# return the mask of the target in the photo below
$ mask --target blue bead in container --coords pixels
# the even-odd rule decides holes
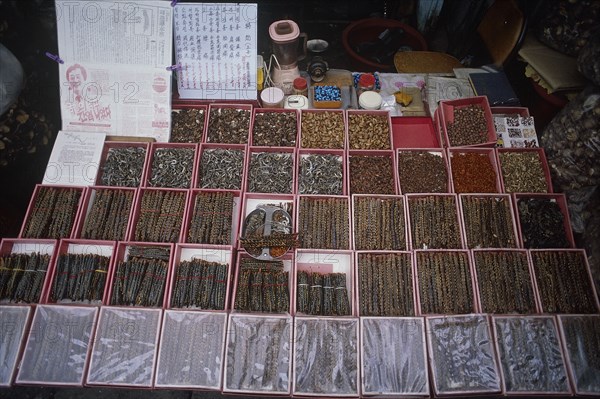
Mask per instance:
[[[315,101],[341,101],[341,91],[339,87],[335,86],[323,85],[325,86],[314,86],[314,97]]]

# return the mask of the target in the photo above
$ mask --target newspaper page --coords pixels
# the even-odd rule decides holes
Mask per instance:
[[[214,3],[179,3],[174,9],[174,34],[176,63],[180,68],[177,72],[177,81],[179,96],[186,99],[257,100],[257,4]]]
[[[90,186],[94,184],[105,139],[105,134],[101,133],[77,132],[71,132],[59,131],[43,178],[43,184],[52,185]]]
[[[60,67],[62,129],[69,131],[83,131],[102,132],[114,135],[154,137],[158,141],[164,142],[169,140],[171,99],[170,84],[170,74],[163,69],[155,68],[132,68],[128,66],[108,66],[104,64],[70,63],[65,62]]]
[[[465,79],[452,78],[428,75],[427,78],[427,100],[430,111],[430,115],[433,115],[439,104],[439,101],[446,100],[451,100],[468,97],[473,97],[474,93],[473,89],[469,81]]]
[[[168,141],[170,129],[171,87],[171,73],[165,68],[172,64],[172,8],[169,1],[82,1],[56,0],[59,57],[65,62],[59,67],[62,126],[64,131],[101,132],[112,135],[153,137],[158,141]]]
[[[164,69],[172,63],[172,8],[169,1],[119,0],[93,0],[55,0],[56,10],[59,55],[64,61],[105,64],[117,64],[155,67]]]

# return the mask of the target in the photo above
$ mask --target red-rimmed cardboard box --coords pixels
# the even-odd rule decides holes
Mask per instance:
[[[97,306],[108,303],[108,288],[112,271],[114,257],[116,249],[116,241],[62,239],[58,245],[56,255],[54,259],[50,274],[50,283],[48,289],[42,299],[42,303],[47,304],[52,304],[69,305],[67,304],[80,305]],[[61,256],[67,254],[72,254],[95,255],[109,258],[107,269],[106,271],[96,270],[93,272],[106,274],[103,290],[103,294],[100,301],[74,301],[70,299],[65,299],[55,300],[53,291],[56,280],[60,274],[68,274],[67,270],[63,272],[58,270],[58,266]],[[71,275],[69,278],[76,277]]]
[[[442,144],[431,117],[418,117],[396,116],[391,118],[392,130],[392,145],[393,149],[404,148],[442,148]]]
[[[440,114],[441,110],[440,111],[439,105],[435,110],[433,115],[432,117],[435,130],[436,137],[441,148],[446,148],[449,146],[448,145],[445,138]]]
[[[366,397],[380,398],[393,397],[430,397],[430,392],[424,320],[422,317],[360,317],[360,356],[361,396]],[[374,330],[373,335],[368,335],[371,325]]]
[[[461,217],[463,229],[466,248],[520,248],[519,232],[515,220],[515,212],[510,194],[487,194],[458,194],[460,209],[459,217]],[[479,243],[470,242],[470,231],[473,237],[481,237],[481,232],[499,225],[492,220],[489,224],[484,222],[480,223],[476,221],[471,225],[467,220],[465,209],[465,204],[466,198],[493,199],[504,202],[508,208],[508,216],[510,219],[505,227],[510,231],[506,231],[508,244],[505,246],[500,246],[490,247],[486,246],[482,247]],[[503,216],[499,214],[494,217],[499,218]],[[509,246],[512,239],[513,245]],[[498,235],[494,233],[494,238]]]
[[[356,304],[356,314],[362,318],[399,317],[414,317],[418,314],[417,305],[417,299],[415,277],[414,257],[411,251],[364,250],[364,251],[359,250],[354,252],[355,260],[355,283],[354,288]],[[362,284],[361,277],[361,268],[364,266],[361,263],[361,255],[371,255],[375,256],[382,255],[395,255],[408,258],[410,266],[410,287],[412,290],[412,295],[398,296],[397,299],[398,302],[405,301],[409,297],[410,305],[412,312],[408,314],[397,315],[367,314],[363,312],[362,295],[361,288]],[[377,292],[371,292],[367,295],[372,298],[378,295]],[[398,278],[398,285],[403,282]],[[388,281],[386,284],[392,284],[392,281]],[[379,298],[381,301],[383,298]]]
[[[424,316],[443,315],[443,313],[432,312],[430,313],[423,310],[422,301],[423,303],[421,288],[420,270],[425,266],[419,264],[419,254],[424,253],[455,254],[461,254],[466,257],[468,271],[466,271],[470,281],[470,287],[471,293],[470,298],[463,298],[466,302],[468,300],[471,309],[463,313],[457,313],[454,315],[462,315],[472,313],[480,312],[477,294],[476,283],[474,277],[471,252],[467,250],[457,249],[430,249],[428,250],[414,250],[414,260],[413,258],[414,271],[415,289],[417,304],[417,316]],[[443,261],[441,264],[445,266],[444,272],[449,276],[456,274],[455,270],[453,274],[449,269],[450,263]],[[458,296],[452,296],[451,300],[454,302],[458,300]],[[448,290],[450,287],[446,287]]]
[[[354,256],[353,251],[345,250],[325,250],[303,249],[297,249],[295,259],[293,272],[294,276],[294,280],[293,301],[292,314],[296,316],[317,316],[305,313],[298,310],[297,298],[298,292],[297,288],[298,282],[298,272],[319,273],[323,274],[336,273],[344,273],[346,277],[346,288],[351,313],[344,317],[356,316],[358,312],[355,291]],[[325,315],[321,316],[343,317],[345,316]]]
[[[220,143],[223,144],[248,144],[252,126],[251,122],[252,118],[253,104],[221,103],[210,103],[208,110],[208,116],[206,124],[205,135],[204,133],[203,143],[219,143],[212,137],[211,128],[211,117],[214,118],[213,113],[220,109],[235,109],[244,111],[248,111],[248,129],[247,133],[243,139],[239,142],[233,143]]]
[[[370,250],[403,251],[411,249],[408,227],[407,212],[407,204],[405,196],[399,195],[356,194],[351,195],[352,202],[351,205],[351,241],[355,250]],[[383,234],[386,224],[389,229],[389,237],[393,240],[403,236],[403,240],[396,245],[385,248],[383,244],[376,242],[374,237],[363,236],[361,240],[357,240],[357,235],[362,233],[358,228],[358,215],[359,211],[357,202],[363,199],[375,199],[380,205],[387,201],[399,200],[403,202],[401,208],[402,214],[402,220],[389,220],[387,215],[383,215],[384,212],[374,207],[368,211],[379,212],[383,219],[371,219],[373,222],[377,221],[382,224],[375,225],[375,232],[369,231],[371,226],[364,226],[368,229],[363,233],[373,233],[376,235]],[[367,215],[374,218],[378,218],[377,214]],[[364,242],[371,246],[372,247],[365,247]]]
[[[241,191],[233,190],[224,190],[192,189],[188,196],[187,210],[183,228],[183,234],[181,238],[181,242],[197,244],[218,245],[230,245],[236,248],[237,244],[238,233],[240,221],[240,215],[242,207],[242,195]],[[196,209],[198,197],[207,194],[231,194],[233,199],[231,213],[231,232],[228,242],[220,242],[216,243],[204,242],[196,242],[190,238],[190,230],[196,218],[201,218],[204,213],[213,214],[203,209]],[[196,214],[198,210],[201,214]]]
[[[299,110],[293,109],[287,109],[265,108],[254,108],[253,111],[251,127],[251,135],[249,143],[250,146],[267,146],[266,144],[262,144],[259,140],[258,144],[255,139],[256,129],[256,118],[257,114],[288,114],[293,115],[296,121],[296,132],[293,142],[288,145],[278,145],[274,147],[299,147],[300,116]]]
[[[172,104],[171,119],[172,117],[172,127],[171,136],[175,127],[173,122],[174,118],[174,115],[183,111],[192,110],[196,110],[203,111],[203,115],[204,115],[202,123],[197,123],[197,127],[201,129],[199,137],[200,139],[195,143],[201,143],[204,137],[205,132],[207,127],[208,115],[208,105],[203,105],[188,103],[179,102]]]
[[[299,141],[297,147],[305,149],[308,148],[313,148],[306,142],[303,143],[303,130],[306,129],[305,122],[303,122],[307,114],[328,114],[327,118],[332,119],[329,125],[329,129],[333,129],[334,125],[341,120],[342,124],[342,132],[336,131],[335,134],[339,136],[339,141],[337,136],[333,141],[336,145],[328,145],[326,149],[339,149],[343,150],[347,149],[348,142],[347,141],[347,124],[344,110],[326,109],[309,109],[300,111],[300,126]],[[331,132],[322,130],[320,131],[310,132],[311,140],[315,138],[312,136],[320,136],[322,141],[325,135]],[[326,148],[324,147],[316,147],[319,148]]]
[[[294,317],[294,336],[292,386],[292,396],[297,397],[313,397],[317,396],[334,397],[359,397],[360,380],[360,354],[358,342],[359,338],[359,319],[355,317]],[[319,367],[324,363],[330,364],[332,369],[324,370]],[[326,381],[334,385],[337,381],[339,386],[322,386]],[[316,337],[310,337],[309,334],[316,334]]]
[[[144,308],[101,306],[86,380],[86,386],[113,386],[143,388],[151,388],[154,379],[159,335],[162,319],[163,310]]]
[[[104,186],[102,179],[104,169],[109,153],[111,149],[132,148],[143,148],[145,153],[143,163],[139,178],[139,184],[131,187],[141,187],[146,180],[146,171],[148,163],[148,159],[150,154],[150,143],[146,142],[135,142],[113,141],[105,141],[99,163],[98,171],[95,182],[95,186]],[[108,184],[106,185],[113,186]]]
[[[81,206],[83,199],[83,195],[85,187],[76,186],[54,185],[47,185],[37,184],[34,189],[32,196],[27,209],[19,235],[19,238],[51,239],[70,238],[73,236],[77,220],[81,211]],[[79,197],[77,203],[73,212],[69,212],[68,217],[71,219],[67,221],[69,223],[68,234],[60,237],[48,237],[47,234],[43,237],[31,237],[27,230],[28,230],[28,224],[34,213],[40,209],[37,205],[40,195],[40,191],[45,189],[68,190],[74,190],[78,192]],[[46,220],[45,224],[46,227],[50,226],[55,219],[53,214],[50,220]],[[60,204],[56,203],[54,209],[63,209],[67,205],[63,203]]]
[[[230,286],[233,279],[234,258],[233,251],[233,247],[229,246],[206,245],[194,244],[176,244],[174,256],[170,267],[171,271],[167,287],[167,292],[166,307],[170,309],[208,311],[219,311],[221,312],[229,310],[229,300]],[[195,259],[227,265],[227,273],[225,283],[225,295],[223,307],[219,309],[203,309],[199,307],[187,307],[179,308],[173,305],[174,290],[177,283],[179,266],[181,262],[195,260]]]
[[[295,229],[297,217],[297,203],[295,195],[281,194],[269,194],[245,193],[243,196],[243,201],[241,209],[239,223],[238,222],[237,241],[238,249],[242,249],[239,238],[244,237],[245,236],[244,225],[246,217],[252,212],[262,205],[273,205],[281,208],[285,210],[288,208],[292,210],[288,212],[291,219],[291,232],[295,232]]]
[[[280,194],[295,194],[296,182],[296,149],[293,147],[249,147],[246,159],[246,164],[245,168],[243,190],[247,193]],[[279,170],[270,165],[266,166],[261,163],[257,172],[257,178],[263,179],[266,178],[272,183],[274,178],[279,178],[278,174],[283,175],[280,177],[290,177],[289,192],[285,186],[285,191],[275,192],[263,192],[258,190],[252,191],[250,181],[253,177],[252,170],[254,160],[253,157],[254,154],[280,154],[290,158],[292,167],[288,170]],[[271,187],[274,184],[267,184],[261,180],[259,184]]]
[[[563,218],[563,223],[565,236],[569,244],[569,248],[575,248],[576,246],[570,220],[569,212],[567,204],[567,200],[565,194],[560,193],[550,194],[524,193],[513,193],[512,195],[514,206],[515,217],[518,230],[518,236],[520,240],[520,246],[524,248],[528,248],[523,237],[522,228],[518,207],[519,201],[528,199],[549,200],[556,203],[560,208]]]
[[[238,104],[251,105],[255,107],[259,107],[259,103],[257,99],[253,100],[235,99],[230,100],[226,99],[196,99],[180,98],[179,93],[174,90],[172,97],[172,109],[178,109],[183,107],[187,107],[196,108],[205,106],[207,107],[211,104],[215,103],[220,104]]]
[[[432,316],[426,317],[426,333],[428,349],[428,358],[431,371],[431,383],[433,392],[436,397],[463,397],[492,395],[497,396],[503,393],[501,379],[497,357],[492,339],[490,320],[486,314],[468,314],[456,316]],[[470,355],[467,362],[466,350],[475,350],[478,361]],[[454,349],[447,349],[449,340],[454,342]]]
[[[407,228],[407,238],[409,243],[409,247],[413,249],[466,249],[467,247],[464,232],[464,228],[460,210],[460,206],[458,196],[455,194],[439,194],[433,193],[431,194],[406,194],[405,197],[406,206],[405,217]],[[448,244],[439,248],[433,248],[422,242],[416,242],[417,239],[412,229],[417,227],[411,216],[411,202],[412,202],[424,198],[431,198],[435,200],[437,198],[449,198],[455,203],[455,221],[459,242],[459,246],[455,248],[448,248]],[[445,234],[448,230],[446,225],[445,227],[440,221],[429,220],[422,225],[425,227],[434,229],[431,233],[435,234],[438,231],[443,231]]]
[[[597,361],[600,352],[600,348],[597,345],[597,335],[600,330],[600,315],[593,315],[573,314],[571,315],[557,315],[558,324],[568,373],[572,384],[573,393],[578,396],[598,397],[600,394],[600,371],[593,366]]]
[[[408,192],[403,186],[403,180],[400,173],[400,158],[402,154],[409,153],[428,153],[432,155],[438,156],[442,158],[444,170],[447,176],[447,181],[446,185],[445,190],[439,193],[448,193],[452,192],[452,184],[447,153],[443,149],[429,148],[404,148],[400,149],[397,149],[395,153],[396,159],[398,182],[398,190],[404,194],[408,194],[413,192]],[[433,173],[435,172],[429,169],[429,173]],[[427,191],[427,193],[434,192],[431,190]]]
[[[29,330],[33,306],[0,306],[0,325],[5,326],[3,333],[3,351],[0,357],[0,361],[3,366],[0,372],[0,387],[10,387],[14,380],[18,360],[21,358],[24,349],[26,333]]]
[[[38,299],[33,303],[40,303],[50,288],[51,282],[51,268],[57,255],[58,240],[44,239],[23,239],[5,238],[1,240],[0,247],[0,256],[2,257],[14,254],[31,254],[38,253],[41,255],[49,255],[49,260]],[[20,305],[21,302],[12,303],[7,299],[2,299],[0,302],[1,305],[10,304]],[[22,303],[26,305],[30,304]]]
[[[253,314],[231,313],[228,320],[223,378],[223,392],[229,394],[257,394],[263,396],[289,396],[291,389],[292,361],[292,319],[290,315]],[[247,352],[251,347],[257,351],[251,354]],[[237,349],[237,345],[241,345],[241,349]]]
[[[492,290],[497,290],[509,293],[514,292],[523,293],[524,288],[517,286],[517,281],[509,279],[503,283],[499,278],[485,280],[480,276],[480,272],[478,268],[478,260],[477,255],[481,253],[503,253],[508,254],[512,253],[522,257],[526,264],[528,277],[526,282],[528,283],[530,291],[531,302],[533,313],[515,311],[512,315],[525,314],[541,313],[540,306],[532,272],[529,257],[527,251],[523,249],[472,249],[473,269],[473,275],[477,289],[478,307],[483,313],[494,314],[493,309],[488,308],[484,302],[481,293],[482,289],[480,284],[489,284]],[[515,284],[509,287],[505,283]]]
[[[297,159],[295,171],[296,172],[295,183],[296,181],[295,193],[303,195],[327,195],[330,193],[309,193],[300,191],[302,182],[300,178],[302,170],[303,160],[313,155],[318,156],[335,156],[339,158],[342,170],[341,183],[341,192],[330,195],[348,195],[347,178],[348,173],[345,155],[345,151],[341,150],[327,149],[299,149],[297,152]],[[323,170],[323,172],[329,174],[334,171],[329,170]]]
[[[526,107],[513,107],[491,106],[490,109],[493,116],[497,116],[504,115],[508,116],[513,115],[518,115],[522,117],[530,117],[529,109]]]
[[[184,310],[166,309],[164,315],[159,342],[160,342],[156,365],[154,388],[161,389],[177,389],[222,390],[222,375],[225,352],[225,341],[227,332],[227,312],[210,312],[191,310]]]
[[[168,283],[170,280],[173,268],[173,261],[175,249],[175,245],[173,244],[127,241],[125,242],[118,242],[117,245],[110,277],[109,287],[107,295],[107,304],[113,306],[128,306],[115,303],[113,296],[114,287],[117,276],[118,270],[122,263],[126,261],[129,256],[130,247],[160,248],[169,249],[169,260],[165,261],[167,269],[168,268],[163,287],[162,299],[159,308],[166,308],[167,306],[168,289],[169,287]],[[127,307],[131,309],[137,308],[141,309],[141,307],[133,306]]]
[[[356,193],[352,186],[353,177],[352,160],[353,157],[369,158],[384,159],[389,158],[391,170],[391,181],[387,183],[380,182],[382,188],[377,192],[368,194],[380,194],[397,195],[401,194],[400,189],[398,186],[397,165],[393,151],[371,150],[349,150],[347,161],[348,162],[347,169],[348,183],[347,181],[348,189],[350,194],[366,194],[368,193]],[[360,173],[365,173],[362,179],[370,180],[373,181],[380,176],[375,175],[369,175],[367,174],[375,171],[362,171],[361,169]],[[388,187],[382,187],[385,183]]]
[[[494,315],[492,319],[492,330],[503,387],[503,391],[506,396],[568,396],[573,395],[566,367],[565,356],[561,348],[560,337],[556,320],[553,316],[541,315],[518,316],[512,315]],[[516,327],[519,332],[511,331],[511,327]],[[527,384],[519,389],[518,384]],[[533,378],[534,374],[539,378]]]
[[[244,144],[218,144],[204,143],[199,146],[197,158],[194,168],[195,174],[193,187],[205,189],[219,189],[236,190],[240,191],[244,188],[246,159],[248,146]],[[202,159],[204,155],[215,151],[218,150],[222,150],[241,151],[243,155],[242,158],[242,164],[240,165],[239,174],[240,178],[239,182],[232,182],[226,187],[222,185],[218,187],[210,186],[207,184],[203,184],[202,180],[203,176],[202,163]],[[222,171],[220,165],[215,165],[209,163],[210,166],[216,168],[212,171]]]
[[[590,312],[594,314],[600,313],[600,303],[586,253],[584,249],[528,249],[530,259],[532,276],[534,277],[536,293],[537,293],[541,313],[570,313],[568,312],[549,308],[548,304],[544,303],[542,292],[545,288],[541,284],[536,265],[536,254],[547,252],[564,253],[572,253],[579,254],[580,259],[580,263],[579,267],[583,269],[580,276],[582,280],[578,281],[574,281],[574,276],[566,280],[554,275],[551,279],[555,282],[560,280],[561,283],[549,288],[550,292],[559,290],[563,293],[562,297],[567,298],[571,301],[579,303],[581,299],[580,295],[575,295],[579,292],[583,292],[587,291],[589,302]],[[561,263],[560,268],[566,268],[571,265],[562,265]],[[571,287],[564,287],[568,283]],[[546,273],[551,273],[551,271],[546,271]]]
[[[112,222],[113,226],[119,224],[122,228],[122,234],[113,236],[112,240],[126,240],[130,227],[129,223],[134,212],[134,205],[136,201],[137,189],[132,187],[118,187],[96,186],[86,187],[83,198],[80,215],[75,227],[74,238],[83,239],[97,239],[99,238],[86,237],[84,229],[88,221],[93,222],[89,220],[91,211],[94,206],[98,192],[103,191],[124,192],[129,192],[131,196],[131,200],[129,204],[129,211],[124,210],[122,214],[116,213],[106,214],[100,215],[104,220]],[[104,209],[108,211],[112,208],[108,207]]]
[[[354,150],[374,150],[372,151],[383,150],[385,151],[393,149],[393,144],[392,124],[390,115],[388,111],[374,110],[361,110],[351,109],[346,111],[347,129],[348,138],[347,139],[347,148]],[[383,144],[383,148],[366,148],[362,147],[357,143],[353,143],[352,130],[353,125],[357,123],[361,135],[368,135],[372,137],[374,136],[374,132],[370,131],[373,127],[368,124],[364,128],[360,128],[360,124],[354,119],[362,115],[363,117],[368,115],[374,119],[385,119],[387,127],[387,138]]]
[[[256,314],[277,315],[275,312],[265,312],[251,311],[240,309],[236,302],[241,271],[241,265],[243,260],[257,260],[243,250],[239,250],[237,253],[237,259],[235,265],[235,279],[232,279],[232,292],[230,305],[231,313],[245,312],[246,313]],[[293,296],[295,293],[294,265],[295,259],[293,250],[291,250],[279,258],[275,259],[277,261],[281,261],[283,264],[283,271],[288,273],[288,291],[289,301],[286,313],[292,314],[292,308]]]
[[[470,153],[479,154],[488,158],[491,166],[495,174],[495,192],[499,193],[503,193],[504,189],[501,181],[499,168],[495,152],[493,148],[484,148],[462,147],[458,147],[456,148],[451,148],[447,149],[447,156],[449,167],[449,174],[452,181],[452,192],[459,193],[456,188],[456,179],[453,172],[452,161],[453,157],[457,154],[466,154]],[[474,178],[472,176],[466,177],[468,179]]]
[[[180,225],[177,229],[176,239],[171,242],[183,242],[184,226],[184,222],[186,219],[186,206],[188,203],[188,197],[191,190],[181,189],[155,188],[140,188],[138,194],[134,207],[134,212],[129,223],[130,225],[130,229],[128,235],[130,241],[143,241],[150,242],[150,240],[141,237],[137,234],[138,224],[141,215],[142,209],[141,209],[145,193],[154,191],[173,192],[181,196],[184,205],[180,215],[177,215],[177,220],[180,221]],[[160,210],[146,210],[149,212],[160,212]],[[154,242],[161,242],[159,241],[151,241]]]
[[[151,143],[150,145],[146,168],[145,177],[142,187],[153,188],[163,188],[188,189],[193,187],[193,184],[196,180],[195,165],[198,149],[198,144],[186,143]],[[157,150],[162,150],[165,149],[170,149],[174,151],[191,150],[194,151],[189,166],[189,182],[185,187],[177,186],[170,184],[167,186],[157,186],[152,184],[152,181],[155,157]],[[186,179],[186,170],[179,162],[166,167],[172,166],[173,174],[181,176],[182,181]]]
[[[98,313],[98,307],[84,307],[53,305],[37,305],[16,380],[17,384],[33,385],[82,386],[89,361],[94,331]]]
[[[525,154],[528,153],[537,153],[541,168],[543,169],[546,185],[546,193],[552,193],[553,190],[550,171],[548,163],[546,158],[544,148],[497,148],[497,158],[501,181],[502,181],[502,186],[506,193],[512,193],[506,185],[506,178],[503,171],[502,166],[502,162],[500,154],[507,153]],[[533,191],[527,191],[528,193]]]
[[[480,143],[466,146],[467,147],[495,147],[497,139],[494,123],[490,107],[489,102],[486,96],[475,96],[477,97],[464,98],[452,100],[441,100],[438,109],[439,109],[440,123],[444,137],[445,143],[447,147],[466,147],[463,145],[456,146],[451,140],[448,134],[448,125],[454,123],[454,113],[456,109],[464,108],[468,106],[477,105],[483,108],[487,126],[486,139]]]
[[[311,219],[304,220],[307,216],[311,217],[315,216],[307,210],[307,215],[301,215],[301,207],[305,204],[315,201],[322,200],[329,200],[333,202],[345,202],[347,207],[347,221],[340,221],[340,226],[342,222],[346,222],[348,227],[347,236],[341,237],[341,244],[336,244],[338,248],[326,248],[332,243],[338,241],[338,235],[334,228],[328,238],[330,242],[319,242],[320,248],[311,248],[314,249],[327,249],[343,250],[352,249],[353,245],[352,238],[351,207],[348,196],[328,196],[306,195],[298,195],[297,198],[295,213],[295,223],[296,227],[294,231],[298,233],[300,242],[298,247],[310,249],[302,246],[311,244],[309,243],[303,243],[302,234],[313,234],[314,232],[309,230],[325,226],[324,220],[316,226],[309,226],[303,227],[299,223],[309,223]],[[347,240],[347,249],[343,245],[345,240]],[[325,217],[331,216],[328,213],[320,216]],[[315,209],[318,206],[312,205]],[[313,240],[317,243],[317,238]],[[310,207],[311,205],[306,205]],[[335,223],[335,221],[330,222]]]

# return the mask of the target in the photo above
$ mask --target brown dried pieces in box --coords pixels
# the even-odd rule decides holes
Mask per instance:
[[[304,248],[327,249],[349,249],[349,225],[348,202],[347,198],[320,198],[300,197],[299,206],[299,215],[298,228],[300,243],[300,247]]]
[[[297,275],[296,306],[296,311],[301,313],[313,315],[336,316],[341,316],[350,315],[351,311],[345,273],[327,273],[323,274],[316,272],[298,271]]]
[[[350,189],[351,194],[395,194],[395,184],[392,158],[389,156],[370,156],[352,155],[349,157]]]
[[[252,145],[256,146],[295,147],[297,134],[297,119],[296,112],[257,112],[254,117]]]
[[[496,172],[487,154],[483,154],[467,152],[453,154],[450,159],[451,165],[454,188],[454,193],[491,193],[498,192],[496,184]]]
[[[548,192],[548,186],[541,160],[537,152],[503,152],[498,153],[500,160],[501,171],[504,183],[505,192],[510,193],[544,193]]]
[[[205,109],[172,109],[172,127],[171,131],[170,142],[179,143],[198,143],[202,142],[204,130],[205,113]]]
[[[358,256],[360,316],[414,316],[413,283],[411,254],[407,253],[395,254],[382,254],[360,253]]]
[[[344,149],[344,136],[345,132],[344,121],[344,117],[343,113],[339,112],[326,111],[322,112],[303,112],[301,116],[301,148],[308,148]]]
[[[487,141],[488,132],[487,121],[484,108],[480,105],[474,104],[463,107],[455,107],[453,113],[454,120],[453,123],[448,123],[446,127],[450,144],[453,147],[481,144]]]
[[[349,149],[361,149],[384,150],[391,149],[390,138],[390,131],[388,113],[378,115],[357,113],[349,113],[348,118]]]
[[[403,199],[401,198],[354,197],[354,223],[355,249],[360,250],[406,250],[406,245],[405,223]]]
[[[250,127],[251,111],[247,109],[225,108],[213,108],[210,113],[208,123],[207,142],[212,143],[237,144],[247,144]]]
[[[449,191],[448,182],[448,174],[446,164],[441,154],[437,155],[426,151],[402,151],[398,153],[398,171],[401,189],[402,193],[445,193]]]

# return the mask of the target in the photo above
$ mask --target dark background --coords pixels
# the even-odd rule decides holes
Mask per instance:
[[[58,65],[43,54],[47,51],[57,55],[56,26],[53,0],[0,0],[0,40],[21,62],[25,72],[26,85],[15,108],[38,117],[26,130],[12,135],[5,151],[10,150],[10,156],[5,156],[6,162],[0,166],[0,237],[17,237],[35,184],[40,183],[57,133],[61,125],[59,104]],[[353,21],[371,16],[385,17],[398,19],[412,26],[416,26],[415,9],[417,2],[413,0],[352,2],[348,1],[271,1],[259,1],[258,40],[259,51],[267,60],[270,50],[267,30],[271,22],[281,19],[292,19],[299,24],[301,31],[306,32],[309,39],[320,38],[329,41],[329,48],[323,55],[331,68],[351,69],[351,63],[341,45],[341,32]],[[475,29],[490,1],[466,0],[446,0],[438,21],[425,33],[430,49],[447,52],[461,59],[468,54],[474,43]],[[16,387],[9,389],[0,389],[0,398],[54,398],[59,399],[93,397],[108,399],[121,397],[134,398],[201,398],[222,397],[218,393],[181,391],[152,391],[96,388],[76,389],[32,387]],[[523,75],[523,65],[515,60],[506,70],[523,105],[528,106],[535,100],[529,84]],[[522,11],[534,22],[544,1],[522,1]],[[556,110],[550,110],[548,114],[534,114],[539,123],[547,123]],[[46,120],[39,124],[40,116]],[[29,130],[34,132],[30,138]]]
[[[56,28],[54,2],[50,0],[0,0],[0,40],[20,61],[25,71],[26,83],[17,108],[29,114],[35,113],[45,118],[45,124],[36,124],[37,119],[30,121],[26,129],[10,135],[4,154],[0,154],[0,237],[17,237],[35,183],[41,182],[54,139],[61,125],[59,104],[58,65],[44,55],[46,51],[57,54]],[[344,29],[353,21],[372,16],[394,18],[416,27],[416,0],[377,1],[355,2],[337,0],[331,1],[270,1],[258,1],[258,42],[259,52],[266,60],[270,54],[268,27],[272,22],[281,19],[292,19],[298,23],[302,31],[307,33],[308,39],[319,38],[328,40],[330,47],[323,55],[330,68],[352,69],[352,65],[341,44],[341,36]],[[424,34],[431,49],[450,53],[460,59],[469,54],[476,38],[475,29],[491,0],[446,0],[437,23],[432,23]],[[514,68],[506,69],[522,102],[526,105],[530,90],[522,74],[522,66],[517,63]],[[545,2],[537,1],[521,1],[521,7],[533,22]],[[549,118],[544,115],[534,115],[542,126]],[[302,70],[306,68],[307,59],[299,65]]]

